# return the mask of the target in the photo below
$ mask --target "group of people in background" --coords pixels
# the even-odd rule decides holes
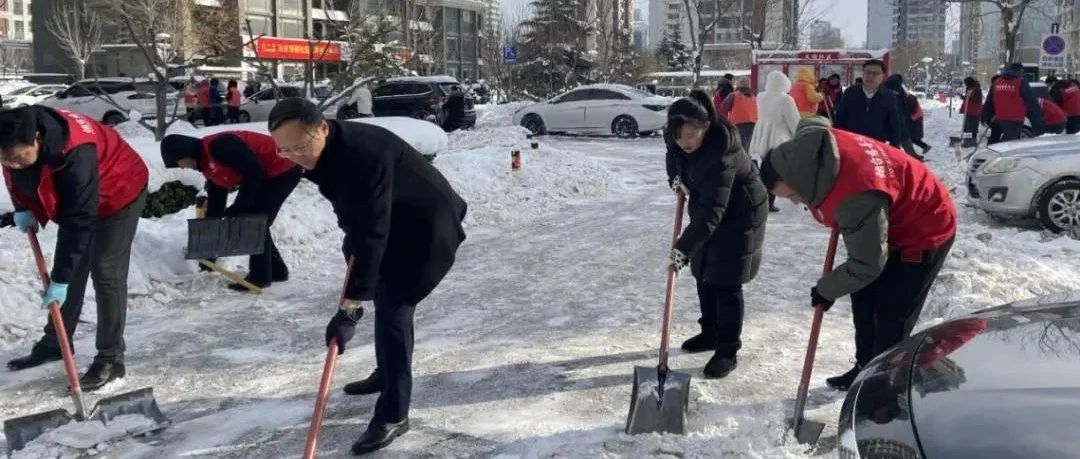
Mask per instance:
[[[192,76],[184,86],[183,97],[186,110],[186,119],[193,124],[198,120],[202,120],[204,126],[213,126],[225,123],[234,124],[241,122],[240,117],[240,106],[244,97],[248,97],[258,89],[255,85],[249,84],[242,95],[237,80],[229,80],[227,86],[223,88],[220,80],[213,78],[205,78],[199,81]]]

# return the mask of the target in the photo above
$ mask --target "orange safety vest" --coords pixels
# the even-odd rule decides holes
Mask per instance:
[[[797,81],[792,87],[789,93],[793,99],[800,114],[805,115],[816,113],[817,107],[817,103],[810,101],[807,94],[807,90],[812,90],[812,85],[804,81]]]
[[[756,99],[754,96],[747,96],[739,91],[735,91],[732,106],[728,117],[730,122],[736,125],[750,123],[756,123],[758,120],[758,115]]]

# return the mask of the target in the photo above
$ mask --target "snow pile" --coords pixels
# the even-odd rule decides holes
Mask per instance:
[[[0,94],[5,95],[20,88],[32,85],[32,83],[22,80],[11,80],[7,81],[0,82]]]
[[[475,110],[477,115],[476,128],[503,127],[513,126],[513,116],[516,111],[521,108],[533,104],[528,102],[515,102],[506,104],[490,104],[476,105]]]
[[[107,450],[111,444],[130,435],[143,433],[155,427],[154,421],[142,415],[122,415],[110,420],[107,426],[99,421],[73,422],[49,431],[29,443],[22,449],[13,453],[10,457],[14,459],[81,457],[95,456]]]

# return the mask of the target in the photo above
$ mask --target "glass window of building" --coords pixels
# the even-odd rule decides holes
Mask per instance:
[[[15,21],[14,34],[15,38],[21,40],[25,38],[25,26],[24,22],[20,21]]]
[[[461,61],[460,39],[455,37],[448,37],[446,40],[446,57],[448,61]]]
[[[270,0],[247,0],[247,11],[270,12]]]
[[[461,26],[460,22],[461,16],[461,10],[454,8],[446,8],[445,11],[443,21],[446,33],[453,35],[461,34]]]
[[[477,55],[476,40],[475,38],[466,38],[462,40],[462,52],[464,57],[464,61],[468,62],[472,62],[476,60]]]
[[[250,24],[252,36],[265,35],[273,35],[273,32],[269,18],[260,16],[249,16],[247,19]]]
[[[278,36],[289,38],[303,38],[303,28],[300,20],[284,19],[280,21],[280,28]]]
[[[466,35],[476,35],[476,27],[475,12],[469,11],[462,11],[462,33]]]
[[[21,15],[24,14],[23,5],[23,0],[14,0],[13,7],[13,13],[17,15]]]
[[[301,0],[279,0],[279,9],[281,13],[294,14],[300,14],[301,10]]]

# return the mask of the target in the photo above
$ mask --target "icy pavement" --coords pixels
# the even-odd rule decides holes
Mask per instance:
[[[455,185],[465,190],[477,208],[455,268],[434,294],[417,308],[412,431],[372,457],[488,457],[509,458],[586,457],[797,457],[829,453],[798,446],[783,424],[792,406],[811,316],[807,292],[820,273],[828,234],[801,209],[781,201],[782,212],[770,215],[763,266],[757,279],[746,286],[746,320],[738,370],[723,380],[703,380],[701,371],[710,354],[674,354],[671,367],[692,374],[688,436],[621,434],[628,411],[633,365],[654,365],[674,198],[665,185],[662,144],[658,138],[632,140],[544,137],[541,152],[523,151],[523,173],[545,174],[531,178],[509,172],[508,143],[499,137],[521,135],[511,127],[450,137],[452,151],[439,157]],[[175,423],[158,436],[109,444],[107,457],[297,457],[301,452],[324,354],[323,329],[331,314],[344,269],[338,249],[340,235],[330,230],[311,232],[303,223],[322,228],[330,223],[299,212],[282,247],[293,277],[260,297],[228,292],[220,278],[202,273],[163,288],[164,305],[137,298],[128,323],[128,377],[101,396],[153,385],[162,409]],[[984,306],[1070,288],[1080,281],[1076,240],[1048,237],[1025,228],[1002,227],[970,209],[962,208],[960,237],[920,320],[924,325]],[[366,317],[339,363],[320,446],[320,457],[351,457],[349,447],[364,429],[376,397],[348,397],[339,391],[343,383],[366,376],[374,365],[370,317]],[[850,308],[844,299],[826,314],[811,390],[812,418],[830,423],[823,436],[834,436],[841,394],[823,389],[823,378],[849,369],[853,350]],[[67,405],[59,363],[21,372],[0,374],[0,419]],[[936,108],[927,112],[931,165],[955,187],[962,169],[944,146],[959,120]],[[688,275],[677,284],[673,347],[697,331],[696,291]],[[83,324],[77,337],[80,368],[92,358],[93,324]],[[557,177],[575,173],[559,166],[573,158],[586,158],[588,167],[572,185]],[[2,236],[0,252],[16,254],[18,238]],[[24,339],[0,354],[3,361],[24,351]],[[554,196],[567,186],[581,186],[580,192]],[[490,176],[470,175],[473,167],[486,168]],[[317,201],[305,193],[303,203]]]

